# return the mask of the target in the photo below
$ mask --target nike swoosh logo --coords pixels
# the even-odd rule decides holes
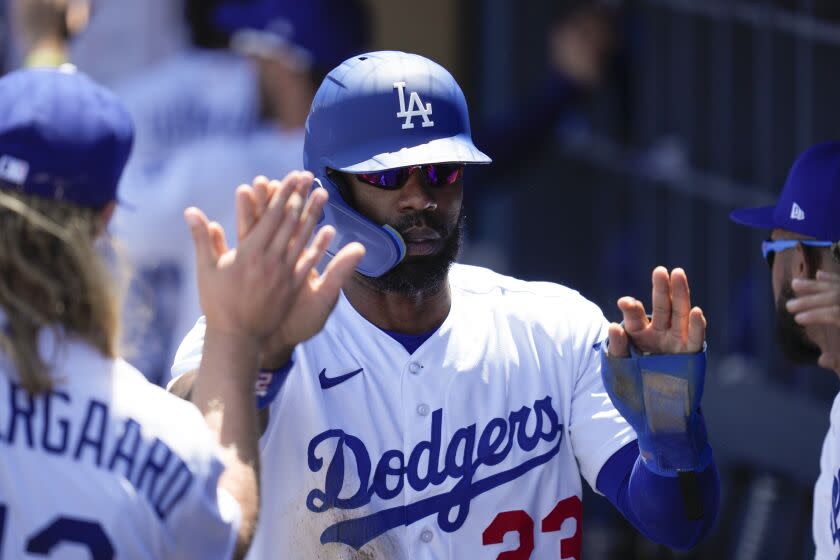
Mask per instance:
[[[322,389],[328,389],[342,383],[363,371],[363,367],[358,369],[336,377],[326,377],[326,368],[321,370],[319,377],[319,381]]]

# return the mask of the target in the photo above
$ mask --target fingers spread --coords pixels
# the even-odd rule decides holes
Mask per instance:
[[[290,262],[297,260],[301,253],[308,243],[317,224],[322,214],[324,205],[326,204],[328,197],[327,190],[319,188],[310,194],[305,206],[296,230],[293,234],[293,237],[288,249],[287,258]]]
[[[211,246],[214,252],[215,259],[218,260],[228,249],[225,237],[224,229],[222,227],[218,222],[211,222],[208,227],[211,241]]]
[[[619,325],[615,323],[609,324],[608,333],[609,340],[608,351],[609,356],[621,358],[629,356],[629,343],[627,335],[624,329]]]
[[[250,232],[257,220],[256,197],[253,188],[248,185],[243,184],[238,187],[236,191],[236,198],[237,239],[241,241]]]
[[[253,186],[255,197],[255,204],[257,221],[261,218],[265,211],[272,194],[270,191],[268,179],[264,176],[259,176],[254,179]]]
[[[311,191],[312,186],[314,179],[314,177],[312,173],[308,171],[300,171],[297,172],[299,180],[298,192],[304,200],[308,197]]]
[[[285,181],[280,184],[267,204],[267,209],[264,216],[259,220],[248,237],[241,242],[241,250],[265,250],[270,244],[274,237],[275,233],[280,225],[286,218],[286,207],[289,197],[293,193],[295,185],[288,181]]]
[[[276,259],[288,262],[293,262],[293,259],[288,259],[287,255],[293,233],[298,227],[301,215],[303,209],[304,201],[297,191],[298,190],[294,190],[287,201],[283,219],[274,233],[273,238],[268,249]]]
[[[687,342],[686,352],[692,353],[701,351],[705,340],[705,333],[707,322],[702,311],[698,306],[691,309],[688,317]]]
[[[683,269],[679,268],[674,268],[671,274],[671,287],[672,305],[671,328],[676,330],[683,338],[686,334],[689,326],[689,312],[691,308],[688,282],[687,277]]]
[[[190,229],[194,244],[197,267],[200,268],[208,266],[214,266],[217,260],[214,256],[210,236],[208,219],[200,209],[193,207],[185,209],[184,217]]]
[[[671,288],[667,270],[663,267],[659,266],[654,269],[652,275],[652,318],[651,322],[654,329],[660,331],[665,331],[671,326],[671,309],[672,305],[671,298]]]
[[[624,328],[629,333],[633,333],[641,331],[647,326],[649,322],[646,315],[643,304],[639,301],[631,297],[623,297],[618,300],[617,305],[623,314]]]
[[[353,273],[356,267],[366,253],[364,248],[360,243],[354,242],[343,247],[330,262],[327,266],[321,278],[321,289],[325,291],[328,296],[337,296],[339,291],[346,281]]]
[[[321,261],[335,234],[335,229],[331,226],[325,226],[318,231],[309,247],[297,261],[295,265],[294,276],[296,284],[297,285],[310,275],[310,274]]]

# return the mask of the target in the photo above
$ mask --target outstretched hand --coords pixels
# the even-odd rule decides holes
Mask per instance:
[[[830,272],[818,270],[815,279],[796,278],[792,280],[792,287],[796,297],[788,301],[786,305],[787,310],[794,315],[795,321],[809,329],[808,335],[820,349],[821,353],[818,362],[820,366],[840,373],[840,276]]]
[[[324,226],[317,232],[313,241],[301,258],[306,260],[296,268],[297,296],[286,311],[285,318],[270,335],[264,346],[263,369],[274,369],[286,363],[292,348],[297,344],[313,336],[322,329],[336,303],[341,289],[364,255],[364,247],[358,243],[351,243],[342,248],[332,259],[321,274],[314,268],[320,261],[335,233],[331,226]],[[270,180],[262,176],[256,178],[251,186],[241,185],[237,191],[237,200],[241,199],[237,214],[238,231],[240,239],[247,238],[252,230],[258,229],[268,210],[269,201],[286,185],[292,185],[295,193],[307,202],[300,217],[299,229],[290,246],[292,251],[299,251],[307,241],[312,233],[328,197],[326,190],[319,188],[312,191],[313,177],[310,172],[291,172],[282,181]]]
[[[654,354],[671,354],[694,353],[702,350],[705,338],[706,320],[701,309],[697,307],[691,308],[687,276],[681,268],[675,268],[669,276],[667,269],[660,266],[654,269],[652,275],[652,316],[648,319],[642,302],[632,297],[621,297],[617,303],[623,314],[624,326],[614,323],[609,326],[609,355],[615,357],[628,357],[630,341],[640,352]]]
[[[312,182],[311,173],[291,173],[282,181],[273,182],[271,189],[242,186],[237,189],[236,200],[240,241],[237,249],[229,249],[221,225],[210,222],[198,208],[188,208],[184,216],[190,227],[195,246],[199,294],[208,327],[220,331],[250,336],[263,345],[279,331],[287,330],[287,324],[294,320],[292,310],[300,309],[299,299],[305,296],[324,305],[337,299],[339,289],[365,252],[360,244],[352,244],[345,248],[322,276],[314,268],[323,256],[335,232],[331,227],[321,228],[309,242],[328,195],[321,189],[307,199],[306,195]]]

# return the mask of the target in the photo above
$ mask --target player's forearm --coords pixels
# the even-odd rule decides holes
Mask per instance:
[[[665,477],[654,473],[645,467],[641,459],[638,459],[631,474],[626,494],[626,505],[622,511],[638,530],[652,540],[679,550],[686,550],[692,548],[706,536],[714,523],[719,507],[719,479],[716,467],[713,462],[696,474],[697,493],[701,504],[702,516],[692,520],[686,514],[685,498],[679,480],[675,477]]]
[[[255,378],[259,365],[259,346],[257,341],[214,331],[209,326],[205,335],[204,354],[191,391],[191,400],[200,409],[223,449],[226,468],[219,482],[240,504],[242,518],[237,545],[237,557],[244,556],[255,530],[259,507],[259,467],[258,426],[253,391]]]
[[[713,461],[696,474],[697,493],[702,514],[697,519],[690,519],[686,511],[686,503],[678,478],[658,475],[645,467],[636,442],[632,442],[611,456],[598,475],[597,487],[637,530],[651,540],[675,548],[684,550],[695,546],[711,529],[719,508],[719,480],[717,470]]]
[[[261,370],[272,371],[282,368],[290,362],[295,346],[284,344],[265,351],[261,363]]]

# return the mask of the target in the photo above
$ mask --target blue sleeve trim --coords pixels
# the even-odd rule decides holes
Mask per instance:
[[[280,390],[295,362],[291,358],[285,365],[275,370],[262,370],[258,374],[255,386],[256,403],[258,409],[263,409],[269,406],[273,402]]]
[[[645,467],[639,455],[637,442],[632,442],[615,453],[603,466],[597,478],[596,487],[642,535],[658,543],[680,550],[690,549],[706,536],[713,525],[719,509],[720,483],[716,465],[712,459],[705,469],[697,473],[697,483],[703,506],[703,516],[696,520],[687,519],[684,509],[684,502],[678,478],[658,475]]]

